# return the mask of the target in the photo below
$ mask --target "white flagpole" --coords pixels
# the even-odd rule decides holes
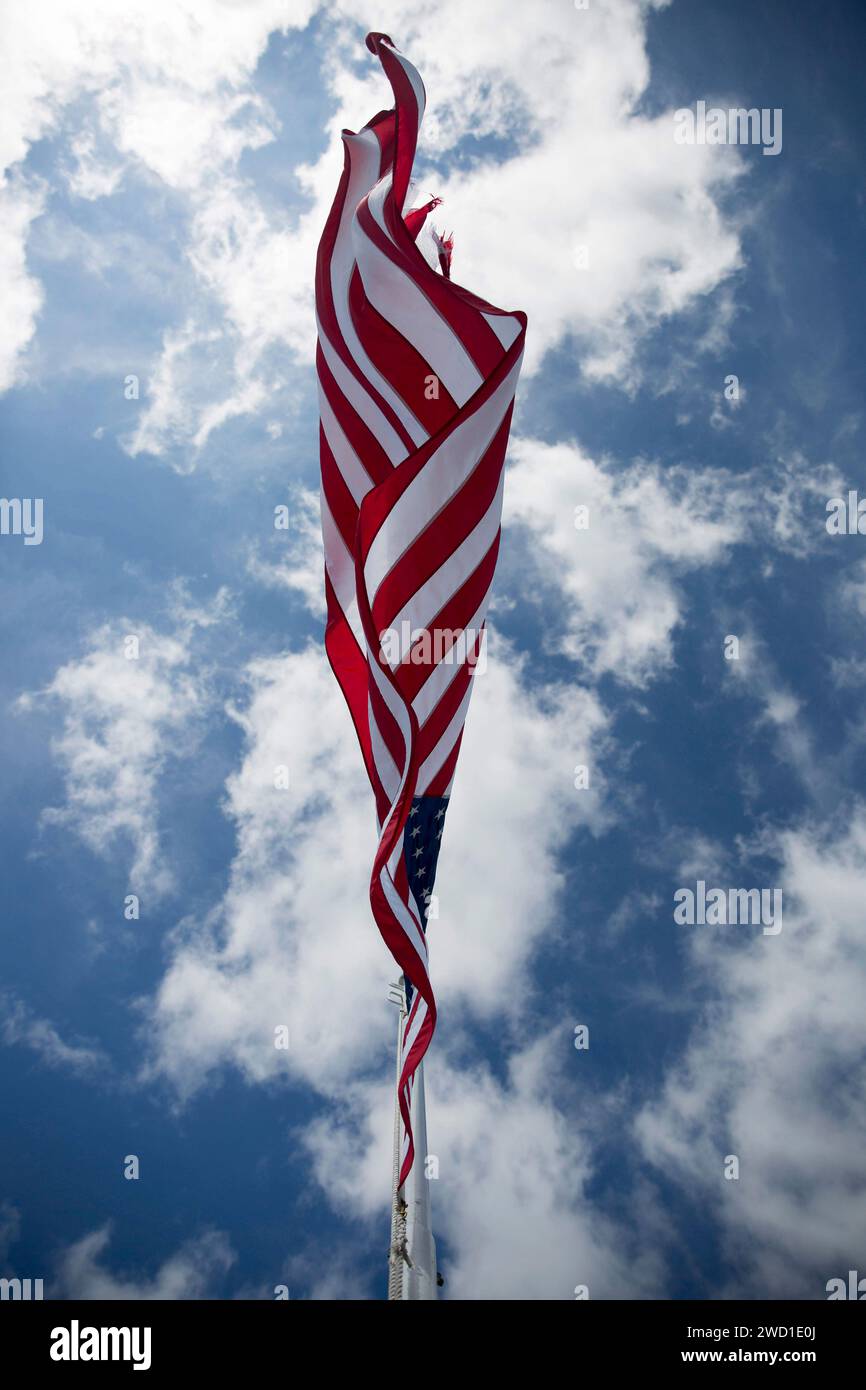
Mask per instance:
[[[399,981],[390,986],[389,999],[397,1008],[397,1036],[394,1127],[393,1132],[391,1236],[389,1254],[388,1301],[400,1301],[403,1297],[406,1243],[406,1208],[399,1182],[401,1147],[401,1117],[399,1105],[399,1085],[402,1067],[402,1036],[406,1013],[406,1001],[402,975]]]
[[[414,1077],[412,1101],[412,1122],[415,1151],[414,1163],[405,1185],[406,1213],[406,1242],[411,1263],[404,1273],[402,1299],[437,1300],[437,1276],[435,1243],[433,1239],[430,1191],[430,1179],[427,1174],[428,1155],[423,1067],[421,1062]]]
[[[406,1015],[404,983],[402,977],[398,985],[392,985],[390,998],[398,1007],[398,1027],[392,1189],[391,1242],[389,1256],[388,1300],[434,1300],[438,1297],[435,1243],[433,1239],[429,1179],[426,1174],[427,1158],[426,1105],[422,1062],[415,1074],[412,1099],[412,1122],[415,1151],[413,1167],[403,1188],[398,1187],[402,1131],[402,1122],[396,1093],[402,1069],[402,1036]]]

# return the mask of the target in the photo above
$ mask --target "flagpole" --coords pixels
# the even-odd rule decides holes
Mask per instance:
[[[404,1278],[406,1243],[406,1206],[399,1183],[401,1148],[401,1117],[399,1105],[399,1088],[402,1066],[402,1036],[406,1013],[406,998],[402,975],[399,981],[390,986],[389,999],[397,1008],[397,1030],[395,1095],[395,1108],[393,1132],[391,1236],[389,1251],[388,1301],[401,1301],[404,1296]]]
[[[402,1119],[399,1106],[399,1085],[402,1068],[402,1037],[407,1013],[404,981],[402,976],[399,982],[391,986],[390,997],[398,1012],[394,1129],[393,1134],[391,1239],[389,1257],[388,1301],[419,1301],[436,1300],[438,1280],[435,1243],[433,1238],[431,1209],[423,1062],[419,1066],[414,1077],[412,1099],[412,1124],[415,1152],[413,1166],[403,1187],[399,1185],[402,1132]]]
[[[438,1281],[435,1244],[432,1228],[428,1143],[426,1125],[426,1110],[423,1061],[415,1073],[412,1098],[412,1124],[415,1149],[415,1159],[405,1185],[406,1239],[409,1261],[403,1275],[403,1299],[416,1300],[436,1300]]]

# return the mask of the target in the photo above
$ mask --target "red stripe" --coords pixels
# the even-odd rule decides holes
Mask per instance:
[[[340,391],[323,355],[322,349],[317,347],[317,364],[319,381],[324,394],[343,432],[372,484],[382,482],[392,471],[393,466],[387,454],[373,433]]]
[[[456,403],[421,355],[405,337],[384,318],[365,297],[360,272],[356,269],[351,281],[349,301],[353,324],[364,349],[371,361],[387,378],[428,435],[436,433],[453,418],[457,408]],[[431,376],[435,384],[436,396],[428,398]]]
[[[397,616],[428,579],[439,570],[481,522],[495,499],[503,469],[509,419],[507,414],[489,447],[465,482],[395,564],[379,585],[373,603],[374,619],[379,630],[390,627]]]
[[[329,661],[342,690],[351,714],[370,781],[375,777],[370,740],[367,711],[368,673],[366,663],[349,624],[338,604],[329,576],[325,572],[326,601],[328,614],[325,636],[325,647]]]
[[[320,425],[320,450],[322,489],[329,509],[350,556],[354,553],[355,536],[358,514],[358,507],[333,457],[322,427]]]
[[[356,218],[368,239],[423,292],[431,304],[444,319],[483,375],[493,371],[501,359],[504,348],[496,334],[479,313],[450,292],[451,283],[430,268],[405,226],[402,218],[395,210],[392,194],[388,193],[383,202],[383,213],[390,237],[385,233],[370,211],[367,196],[358,207]],[[427,274],[419,274],[419,262]]]
[[[440,769],[431,779],[427,786],[419,790],[419,794],[434,796],[444,796],[452,780],[458,758],[464,730],[462,728],[451,752],[444,761]]]
[[[452,433],[486,403],[509,375],[522,352],[522,337],[519,337],[503,357],[498,368],[479,388],[475,394],[443,429],[417,449],[393,471],[391,475],[364,499],[367,510],[367,524],[361,556],[364,563],[372,543],[394,504],[434,454]],[[510,403],[508,410],[508,419],[512,408]]]
[[[399,59],[389,50],[387,36],[375,33],[367,36],[367,45],[379,58],[391,85],[395,98],[395,151],[393,163],[394,192],[401,209],[407,193],[415,154],[421,113],[419,109],[414,89]]]
[[[328,219],[319,248],[316,265],[315,296],[319,319],[329,342],[346,367],[378,407],[401,439],[408,453],[412,451],[414,444],[397,415],[376,388],[368,382],[350,354],[342,336],[333,303],[330,273],[334,245],[339,228],[348,185],[351,162],[350,146],[344,143],[344,169],[337,197]]]
[[[457,711],[466,693],[466,689],[472,677],[472,667],[465,662],[454,668],[454,676],[444,691],[442,696],[419,731],[419,767],[425,761],[437,745]],[[474,654],[475,642],[472,647]]]
[[[369,679],[369,700],[378,730],[396,766],[398,773],[402,773],[408,754],[400,728],[383,697],[375,679]]]
[[[497,530],[496,536],[478,565],[432,619],[427,630],[431,633],[462,629],[474,618],[482,604],[491,584],[498,554],[500,531]],[[413,701],[435,666],[435,661],[422,661],[421,639],[418,641],[408,662],[402,662],[394,673],[399,689],[407,701]],[[430,645],[435,655],[435,648],[431,641]]]

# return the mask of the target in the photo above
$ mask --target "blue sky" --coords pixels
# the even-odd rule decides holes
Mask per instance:
[[[442,193],[458,282],[530,317],[527,358],[514,422],[487,671],[477,682],[439,866],[431,956],[441,1020],[427,1068],[429,1144],[441,1163],[432,1203],[446,1298],[595,1298],[813,1297],[866,1258],[863,1100],[865,540],[826,533],[827,500],[863,489],[864,14],[853,3],[794,13],[784,3],[539,5],[298,2],[51,5],[6,6],[4,306],[0,320],[0,494],[44,499],[43,543],[0,536],[5,867],[0,1006],[0,1272],[44,1279],[52,1297],[218,1297],[383,1298],[386,1268],[393,972],[368,912],[374,817],[348,715],[323,659],[311,296],[315,245],[340,172],[339,127],[358,128],[390,99],[363,33],[385,29],[425,77],[429,107],[416,171],[419,194]],[[673,112],[696,102],[783,110],[783,148],[675,145]],[[783,928],[675,925],[673,892],[701,881],[723,888],[782,888]],[[123,1178],[125,1155],[140,1156],[140,1179]],[[289,1051],[272,1046],[278,1024],[290,1027]],[[578,1023],[590,1027],[589,1050],[573,1048]],[[285,763],[291,785],[275,790],[272,768]],[[126,895],[139,896],[140,919],[124,919]],[[574,788],[575,765],[590,768],[590,788]]]

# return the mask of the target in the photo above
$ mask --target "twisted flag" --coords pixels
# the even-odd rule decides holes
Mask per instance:
[[[357,134],[344,130],[344,170],[319,246],[316,273],[322,517],[327,611],[325,647],[354,722],[375,799],[379,840],[371,877],[370,900],[377,926],[406,979],[408,1008],[403,1037],[399,1100],[404,1127],[399,1183],[405,1182],[414,1158],[410,1116],[413,1079],[435,1028],[436,1006],[428,972],[426,925],[441,837],[475,671],[483,652],[485,614],[499,546],[504,460],[526,329],[526,315],[498,309],[450,281],[452,238],[433,233],[438,269],[429,264],[415,243],[438,198],[406,211],[425,94],[419,73],[383,33],[370,33],[366,45],[378,57],[393,90],[394,109],[380,112]]]

